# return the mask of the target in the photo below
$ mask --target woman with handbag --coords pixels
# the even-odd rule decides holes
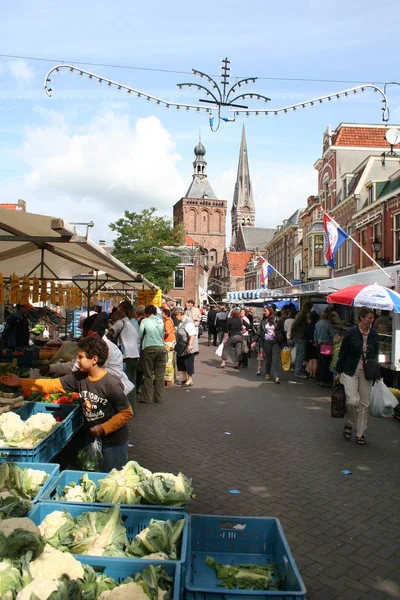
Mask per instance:
[[[371,394],[372,382],[380,377],[380,369],[378,361],[379,345],[378,333],[372,327],[374,316],[373,311],[366,307],[359,309],[359,325],[351,328],[346,331],[342,341],[337,364],[337,374],[334,382],[341,380],[344,386],[346,394],[346,419],[343,433],[346,440],[351,440],[352,428],[356,427],[356,440],[359,445],[365,445],[365,433],[368,423],[368,416]]]
[[[227,332],[224,336],[224,346],[222,356],[222,361],[220,367],[223,368],[226,366],[226,362],[228,358],[229,352],[232,349],[235,353],[235,359],[234,368],[239,369],[240,360],[242,353],[242,329],[243,325],[240,316],[240,311],[237,309],[233,309],[230,316],[227,321]]]
[[[314,339],[317,347],[318,361],[317,376],[318,384],[322,387],[331,387],[332,376],[330,370],[330,364],[332,359],[333,349],[333,339],[335,335],[335,330],[332,323],[332,317],[330,309],[323,310],[320,320],[315,324]]]
[[[283,343],[284,330],[282,324],[282,328],[278,327],[278,322],[276,318],[275,313],[271,310],[268,315],[264,328],[264,333],[263,346],[265,357],[265,378],[267,381],[274,379],[276,384],[280,384],[280,375],[281,367],[280,354]]]
[[[243,368],[248,368],[248,361],[250,350],[251,341],[250,340],[250,334],[251,324],[249,318],[248,318],[246,309],[241,309],[239,315],[242,321],[242,351],[240,363]]]
[[[175,308],[175,316],[178,323],[176,330],[176,342],[175,349],[177,356],[177,368],[182,374],[182,387],[192,387],[193,383],[194,365],[195,357],[199,350],[198,343],[197,329],[192,318],[186,315],[181,307]]]
[[[313,310],[310,313],[309,317],[310,321],[305,330],[306,347],[305,350],[305,361],[307,362],[309,378],[311,380],[315,380],[317,376],[318,368],[318,349],[314,337],[316,324],[317,324],[319,320],[319,316],[317,312]]]
[[[167,387],[173,387],[175,379],[175,359],[174,350],[176,343],[175,327],[170,315],[171,313],[169,308],[162,308],[162,316],[164,324],[164,340],[167,357],[165,369],[165,382]]]

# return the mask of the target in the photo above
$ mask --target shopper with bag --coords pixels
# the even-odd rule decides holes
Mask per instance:
[[[341,380],[344,386],[346,395],[346,419],[343,433],[346,440],[351,440],[352,428],[356,428],[356,440],[359,445],[365,445],[365,434],[368,424],[368,414],[371,396],[372,382],[380,377],[380,370],[378,360],[379,346],[378,333],[371,327],[374,320],[373,310],[363,306],[359,311],[359,325],[352,327],[346,331],[341,345],[337,366],[337,374],[334,382]]]
[[[310,322],[307,326],[305,332],[306,345],[305,352],[305,361],[307,362],[308,368],[309,379],[314,380],[317,378],[318,364],[318,350],[316,342],[314,338],[316,325],[317,325],[319,320],[319,314],[315,311],[311,311],[310,316]]]
[[[178,307],[174,313],[178,322],[176,329],[176,344],[175,349],[177,356],[177,365],[178,371],[182,373],[182,379],[181,383],[182,387],[193,387],[193,381],[194,367],[195,357],[199,352],[197,329],[193,320],[184,312],[182,308]]]
[[[318,361],[317,376],[318,384],[322,387],[331,387],[332,376],[330,371],[330,367],[333,351],[333,341],[335,334],[335,330],[332,323],[332,314],[330,308],[324,310],[319,321],[315,324],[314,339],[316,344]]]
[[[235,358],[234,368],[239,370],[240,361],[242,353],[242,321],[240,317],[240,311],[237,309],[233,309],[230,316],[227,321],[227,332],[224,337],[224,346],[220,368],[225,368],[230,350],[234,350]]]
[[[251,324],[249,319],[247,313],[246,309],[240,309],[240,316],[242,323],[242,344],[241,365],[244,369],[248,367],[248,362],[250,351],[251,342],[250,339],[250,334]]]

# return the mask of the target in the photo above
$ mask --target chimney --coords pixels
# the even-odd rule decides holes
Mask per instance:
[[[99,246],[104,246],[102,247],[106,246],[106,241],[104,240],[99,240]]]
[[[26,201],[25,201],[22,199],[18,199],[17,210],[26,212]]]

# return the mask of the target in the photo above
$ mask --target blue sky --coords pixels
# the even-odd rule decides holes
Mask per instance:
[[[229,56],[233,76],[259,76],[254,90],[271,98],[270,106],[285,105],[350,87],[350,82],[377,82],[396,81],[396,43],[400,20],[397,0],[379,2],[334,0],[273,3],[268,0],[196,2],[122,1],[41,0],[35,3],[17,0],[3,6],[0,27],[0,54],[51,59],[42,61],[0,57],[0,166],[1,202],[13,202],[24,197],[29,211],[63,217],[69,221],[94,220],[93,239],[113,239],[107,225],[121,216],[125,209],[138,210],[155,205],[161,213],[171,216],[173,204],[184,195],[191,181],[193,152],[200,131],[207,153],[209,180],[218,197],[232,201],[242,126],[245,122],[257,226],[274,226],[306,203],[307,196],[317,191],[313,164],[321,153],[322,134],[330,123],[334,128],[341,122],[381,123],[380,98],[372,92],[276,118],[240,118],[234,123],[223,123],[217,133],[211,133],[206,115],[170,111],[63,72],[52,79],[53,97],[47,98],[42,87],[46,72],[59,61],[68,62],[167,99],[197,104],[197,91],[177,92],[176,83],[195,80],[188,74],[193,67],[213,75],[220,74],[220,58]],[[400,121],[400,88],[393,86],[389,91],[392,124]],[[136,67],[140,69],[105,66],[84,67],[85,62]],[[333,83],[300,80],[338,80]]]

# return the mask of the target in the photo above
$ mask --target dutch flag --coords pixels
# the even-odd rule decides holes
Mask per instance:
[[[261,286],[265,287],[268,283],[268,278],[274,270],[274,268],[262,257],[260,257],[261,273]]]
[[[336,269],[335,259],[335,255],[340,246],[342,245],[349,236],[325,211],[324,214],[323,226],[324,232],[324,255],[325,263],[333,269]]]

